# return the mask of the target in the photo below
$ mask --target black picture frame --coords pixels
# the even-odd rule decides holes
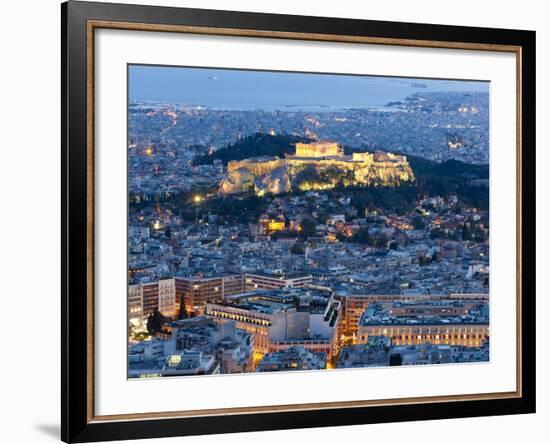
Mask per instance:
[[[529,31],[375,21],[252,13],[70,1],[61,5],[62,102],[62,276],[62,384],[61,439],[66,442],[82,442],[300,428],[499,415],[535,413],[535,81],[535,32]],[[89,346],[93,332],[93,314],[87,296],[90,290],[89,218],[90,164],[87,150],[90,140],[87,80],[90,74],[87,47],[90,20],[102,21],[235,29],[308,34],[438,42],[492,45],[511,45],[520,49],[521,61],[518,73],[521,78],[520,136],[521,145],[520,170],[521,243],[519,263],[521,270],[520,291],[522,295],[519,322],[521,395],[509,398],[466,400],[350,407],[178,417],[103,421],[90,417],[90,373]]]

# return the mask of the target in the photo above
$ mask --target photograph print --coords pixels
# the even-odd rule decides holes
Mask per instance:
[[[485,81],[319,73],[289,72],[128,64],[127,142],[128,172],[128,294],[128,379],[321,370],[420,365],[489,363],[489,117],[490,83]]]

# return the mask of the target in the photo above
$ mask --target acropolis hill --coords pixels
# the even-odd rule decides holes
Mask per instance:
[[[293,191],[301,191],[330,189],[339,185],[346,186],[394,186],[414,180],[414,175],[406,157],[386,152],[357,152],[347,156],[336,142],[296,143],[295,155],[286,154],[285,158],[273,157],[258,157],[229,162],[226,175],[220,182],[219,191],[223,194],[232,194],[252,191],[261,196],[267,193],[278,194]]]

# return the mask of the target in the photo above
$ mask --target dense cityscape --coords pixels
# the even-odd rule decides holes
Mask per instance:
[[[136,100],[129,101],[128,170],[128,271],[129,377],[155,377],[476,362],[489,361],[489,280],[488,91],[461,92],[459,81],[455,91],[438,92],[419,90],[383,106],[346,109],[224,109],[193,103],[173,103]]]

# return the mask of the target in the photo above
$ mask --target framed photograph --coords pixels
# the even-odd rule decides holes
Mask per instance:
[[[526,31],[68,1],[62,5],[62,440],[80,442],[526,413],[535,412],[535,32]]]

